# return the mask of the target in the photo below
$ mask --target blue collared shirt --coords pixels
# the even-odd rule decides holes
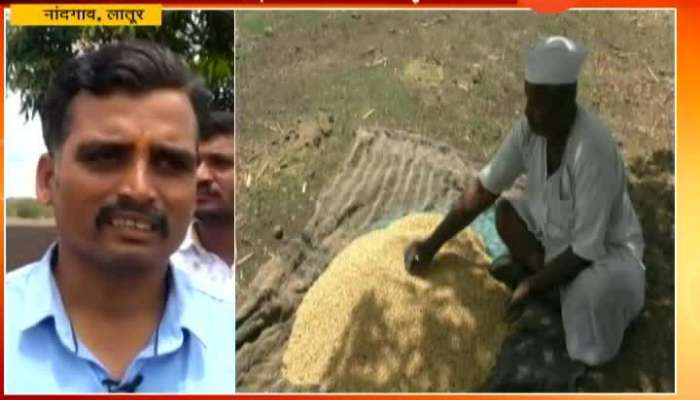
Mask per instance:
[[[72,328],[51,270],[51,257],[56,248],[54,244],[40,260],[7,274],[5,288],[5,393],[75,393],[108,392],[108,385],[104,381],[110,377],[107,370],[93,354],[82,344]],[[135,392],[208,393],[233,393],[235,386],[235,315],[233,302],[211,293],[195,285],[184,272],[177,268],[170,268],[170,286],[164,314],[160,323],[150,340],[128,367],[122,381],[114,386],[140,381]]]

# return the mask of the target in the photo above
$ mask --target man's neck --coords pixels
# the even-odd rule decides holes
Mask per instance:
[[[167,262],[163,266],[137,271],[118,271],[116,266],[97,266],[63,249],[59,249],[59,257],[53,271],[62,299],[67,311],[74,310],[99,314],[105,318],[115,318],[142,313],[152,313],[162,308],[166,287]]]
[[[193,225],[200,243],[206,250],[217,255],[228,265],[233,264],[235,252],[235,232],[232,224],[210,223],[203,221],[198,221]]]
[[[560,131],[553,135],[551,135],[547,138],[547,142],[548,146],[552,148],[556,151],[561,151],[566,145],[568,139],[571,134],[578,112],[578,108],[576,104],[572,104],[566,112],[565,122],[562,127]]]
[[[167,290],[167,263],[161,268],[146,269],[127,273],[110,271],[110,266],[97,266],[64,249],[60,249],[58,259],[53,272],[67,314],[74,332],[82,343],[93,353],[108,370],[111,378],[118,380],[122,378],[127,367],[150,340],[157,328],[164,313]]]
[[[552,138],[547,138],[548,151],[558,153],[562,152],[566,145],[569,136],[569,132],[564,132],[559,135],[551,137]]]

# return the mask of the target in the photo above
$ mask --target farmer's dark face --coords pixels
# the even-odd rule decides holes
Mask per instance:
[[[179,90],[165,89],[137,95],[119,92],[104,97],[81,91],[70,103],[66,142],[53,156],[44,155],[40,161],[37,177],[39,198],[54,207],[60,249],[72,252],[77,256],[96,264],[119,265],[123,268],[165,265],[169,256],[182,241],[192,216],[195,202],[196,118],[187,95]]]
[[[548,138],[552,138],[558,136],[567,134],[572,122],[572,110],[575,114],[575,90],[570,88],[566,89],[561,86],[549,85],[537,85],[525,81],[525,93],[527,101],[525,112],[530,128],[536,134]]]

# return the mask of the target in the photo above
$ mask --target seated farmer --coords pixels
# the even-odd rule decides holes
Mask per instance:
[[[5,342],[6,390],[10,393],[159,392],[234,392],[235,373],[234,304],[194,285],[185,273],[169,264],[169,258],[182,241],[193,215],[196,190],[195,176],[197,137],[202,115],[206,115],[209,93],[173,53],[152,43],[135,41],[104,45],[100,49],[68,60],[56,73],[49,86],[41,112],[43,136],[48,150],[39,160],[37,171],[37,198],[54,209],[57,239],[40,260],[7,275],[5,287]]]
[[[233,298],[234,290],[235,235],[234,226],[235,150],[234,136],[235,128],[235,119],[233,113],[220,111],[211,113],[205,128],[200,133],[198,152],[198,164],[196,169],[197,197],[194,219],[183,242],[173,258],[177,265],[189,273],[191,278],[215,290],[223,290],[223,295]]]
[[[519,267],[524,269],[523,279],[511,283],[514,289],[507,308],[507,316],[511,319],[517,318],[524,302],[532,296],[558,288],[568,352],[571,358],[592,365],[604,364],[618,354],[626,327],[641,310],[644,302],[645,274],[641,260],[644,246],[640,225],[627,193],[625,170],[616,142],[603,122],[576,102],[577,79],[586,51],[565,37],[549,37],[527,52],[525,91],[527,102],[524,116],[518,120],[492,160],[465,189],[463,194],[429,238],[410,245],[405,254],[408,271],[416,271],[428,266],[441,246],[496,201],[501,194],[523,173],[528,178],[525,198],[500,198],[496,205],[496,227],[511,254],[494,262],[492,273],[498,277],[513,276]]]

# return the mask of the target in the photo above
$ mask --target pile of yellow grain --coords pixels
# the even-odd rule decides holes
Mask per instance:
[[[355,240],[338,255],[310,289],[299,307],[283,361],[283,373],[290,383],[303,387],[319,386],[322,390],[343,391],[451,391],[476,389],[485,381],[507,332],[508,326],[503,320],[504,306],[508,296],[506,287],[490,277],[486,269],[489,260],[484,251],[484,245],[473,232],[465,231],[446,244],[436,258],[428,273],[420,277],[409,275],[404,268],[403,251],[411,241],[428,235],[440,221],[440,215],[416,214],[403,218],[385,229],[370,233]]]

